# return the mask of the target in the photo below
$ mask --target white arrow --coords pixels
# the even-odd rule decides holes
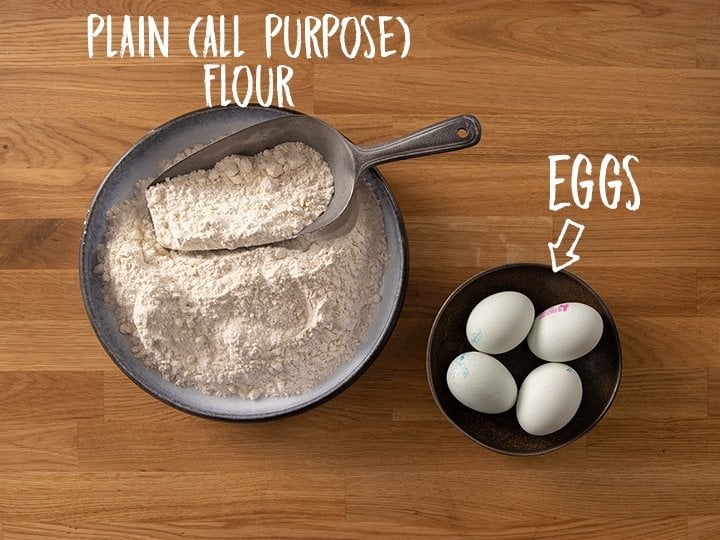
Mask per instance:
[[[571,265],[580,260],[580,256],[574,253],[574,251],[583,233],[585,226],[566,218],[564,224],[556,243],[549,242],[548,245],[551,257],[553,272],[557,272]],[[569,228],[572,225],[576,230],[575,237],[570,247],[565,253],[569,260],[560,266],[557,263],[555,250],[559,249]]]

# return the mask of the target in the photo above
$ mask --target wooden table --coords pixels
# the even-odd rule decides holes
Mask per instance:
[[[0,538],[248,537],[477,536],[512,538],[603,537],[720,538],[720,152],[720,9],[716,2],[491,2],[305,3],[303,8],[278,3],[162,1],[111,3],[4,1],[0,38]],[[120,373],[98,343],[84,313],[78,285],[77,256],[83,218],[94,193],[110,166],[142,135],[176,116],[205,106],[203,65],[216,60],[191,57],[186,34],[193,19],[210,14],[240,15],[243,57],[218,59],[216,63],[293,67],[291,90],[295,108],[327,120],[360,144],[378,141],[462,112],[478,115],[485,129],[481,144],[467,151],[381,166],[406,219],[411,259],[409,290],[400,321],[385,351],[355,385],[332,401],[300,416],[249,426],[214,422],[179,413],[148,396]],[[504,457],[473,444],[441,417],[426,383],[424,350],[432,319],[446,296],[463,280],[484,269],[513,261],[551,262],[547,243],[556,240],[567,217],[586,226],[575,252],[582,258],[570,268],[603,295],[617,320],[625,355],[621,390],[609,413],[590,434],[557,452],[534,458]],[[412,32],[409,56],[348,60],[333,41],[328,59],[290,59],[278,48],[269,61],[265,56],[263,22],[266,15],[317,16],[327,12],[339,16],[401,16]],[[638,211],[625,210],[627,179],[618,209],[604,207],[596,186],[590,208],[549,209],[549,155],[580,153],[591,158],[595,183],[603,155],[638,157],[631,169],[642,198]],[[87,58],[87,19],[89,14],[113,15],[114,47],[119,48],[123,14],[170,16],[169,58],[107,58],[103,33],[95,41],[95,57]],[[558,198],[570,201],[570,162],[560,163]]]

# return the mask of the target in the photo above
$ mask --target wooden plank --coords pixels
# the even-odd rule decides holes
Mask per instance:
[[[643,207],[657,209],[657,204],[667,203],[662,196],[663,191],[678,192],[679,177],[691,180],[718,176],[717,159],[720,148],[709,143],[714,129],[714,115],[702,113],[689,113],[681,118],[649,111],[637,112],[629,117],[606,111],[568,110],[549,112],[541,108],[528,111],[508,111],[502,114],[494,114],[474,103],[448,111],[433,109],[400,116],[391,111],[386,113],[393,116],[396,137],[452,115],[467,113],[476,115],[484,128],[480,145],[462,151],[436,156],[432,160],[450,163],[465,163],[469,160],[477,163],[475,176],[485,177],[489,166],[499,163],[516,166],[516,181],[534,178],[547,190],[548,155],[570,155],[570,160],[558,161],[557,174],[567,180],[559,189],[559,193],[569,195],[571,166],[576,154],[583,154],[590,158],[594,170],[590,176],[597,183],[603,157],[609,152],[621,161],[625,155],[634,155],[640,161],[631,163],[630,168],[641,191],[652,182],[652,189],[645,193],[654,202]],[[700,201],[709,199],[709,193],[693,182],[684,182],[683,189],[699,190]],[[600,208],[599,195],[595,192],[593,209]],[[419,166],[428,160],[418,160],[408,165]],[[683,205],[694,201],[682,199]],[[608,180],[615,179],[609,170]]]
[[[89,324],[74,320],[24,320],[18,321],[0,321],[0,371],[98,371],[115,369]]]
[[[316,86],[324,90],[315,96],[315,111],[322,114],[342,112],[351,95],[355,105],[372,114],[383,112],[390,114],[398,110],[418,114],[426,112],[430,103],[434,114],[455,114],[477,107],[477,96],[482,96],[482,107],[503,114],[525,113],[540,110],[546,113],[596,114],[611,110],[617,114],[631,117],[640,109],[661,113],[666,117],[701,114],[718,115],[720,106],[715,98],[720,81],[720,76],[714,70],[675,69],[580,66],[550,66],[482,64],[475,69],[482,70],[482,77],[469,77],[467,73],[473,71],[473,64],[448,63],[445,59],[406,59],[389,59],[381,65],[363,65],[337,64],[315,67]],[[351,90],[355,84],[362,84],[365,91],[359,95]],[[342,85],[332,84],[339,79],[347,82]],[[437,94],[442,87],[442,100]],[[663,93],[654,92],[662,87]]]
[[[694,267],[666,267],[655,264],[645,267],[629,266],[625,265],[612,267],[596,267],[581,264],[577,268],[573,267],[569,269],[586,281],[604,300],[615,317],[629,314],[636,316],[671,316],[682,317],[695,315],[697,311],[695,300],[697,287],[697,273]]]
[[[720,261],[720,221],[712,218],[709,209],[707,213],[698,212],[696,220],[679,222],[673,229],[665,230],[667,219],[662,217],[652,218],[645,217],[640,221],[629,215],[598,218],[581,217],[580,219],[585,228],[576,251],[581,256],[583,265],[615,267],[619,265],[646,267],[649,261],[657,260],[660,256],[668,267],[675,266],[682,270],[691,267],[719,265]],[[554,239],[558,239],[565,222],[567,214],[554,218]],[[668,250],[668,243],[678,248]]]
[[[39,420],[51,420],[58,421],[85,418],[101,418],[103,414],[103,374],[89,371],[69,372],[30,372],[14,371],[12,372],[0,372],[0,416],[6,421],[32,423]]]
[[[80,298],[77,270],[0,270],[0,291],[4,292],[0,304],[0,321],[15,320],[79,320],[86,324],[87,317]]]
[[[640,419],[626,419],[613,416],[602,421],[603,429],[594,430],[587,437],[587,463],[589,467],[599,470],[626,469],[633,467],[660,468],[676,467],[681,468],[687,465],[687,456],[692,454],[701,462],[711,462],[718,459],[720,438],[718,419],[699,418],[691,420],[679,420],[669,415],[665,419],[650,416]]]
[[[70,269],[77,267],[77,262],[67,255],[77,246],[82,233],[83,222],[80,220],[40,219],[31,220],[1,220],[2,233],[0,233],[0,269],[5,270],[36,269]]]
[[[86,472],[110,472],[114,471],[172,473],[196,471],[199,460],[205,462],[204,470],[215,474],[226,471],[239,461],[259,474],[273,475],[282,471],[289,476],[299,469],[309,472],[346,472],[349,466],[357,470],[381,469],[386,472],[404,472],[409,475],[421,470],[445,471],[451,473],[463,468],[504,470],[511,475],[519,471],[529,473],[538,469],[562,470],[570,466],[581,468],[586,460],[586,442],[581,440],[554,454],[524,461],[494,453],[473,443],[446,423],[434,421],[396,421],[375,426],[368,422],[339,420],[324,414],[325,425],[330,427],[321,439],[310,439],[302,434],[317,423],[312,419],[284,423],[280,434],[277,427],[266,424],[236,425],[198,420],[182,420],[178,422],[93,420],[82,421],[79,426],[79,469]],[[183,436],[190,428],[196,434],[190,442]],[[297,441],[293,449],[287,447],[287,440]],[[308,413],[313,417],[321,413]]]
[[[0,305],[3,309],[0,313],[0,321],[11,320],[78,320],[85,324],[89,324],[85,310],[80,299],[77,270],[0,270],[0,289],[4,294]]]
[[[470,155],[475,149],[469,149],[466,154],[457,154],[456,159],[441,155],[406,162],[383,165],[380,170],[391,188],[405,219],[421,221],[452,217],[467,219],[470,225],[473,219],[485,217],[532,218],[547,217],[547,184],[545,164],[521,166],[486,163],[475,155]],[[523,204],[518,204],[515,196],[522,194]],[[418,122],[414,127],[421,127],[424,123]],[[425,120],[428,125],[433,120]]]
[[[74,170],[62,168],[42,169],[29,166],[25,169],[11,168],[2,168],[6,176],[0,184],[0,195],[2,199],[0,206],[0,219],[83,219],[96,190],[109,170],[109,166],[88,166]],[[77,152],[76,147],[70,155]]]
[[[93,173],[99,168],[109,167],[125,152],[130,145],[150,131],[146,119],[141,127],[130,118],[121,121],[101,116],[91,122],[84,122],[79,119],[48,118],[39,115],[28,121],[16,116],[2,119],[4,127],[0,157],[0,163],[8,169],[7,180],[28,184],[41,185],[49,183],[70,186],[87,181],[85,175],[79,174],[78,167],[82,166],[81,172],[86,172],[88,167],[94,168]],[[27,167],[37,169],[32,176],[28,175]],[[59,169],[69,170],[58,171],[44,169]],[[102,176],[95,180],[98,184]]]
[[[225,525],[217,522],[199,521],[168,522],[153,524],[118,522],[62,522],[58,523],[16,522],[6,523],[7,538],[17,539],[54,538],[61,536],[92,540],[98,538],[139,540],[149,537],[161,539],[171,539],[189,536],[193,538],[221,538],[234,539],[240,537],[265,538],[307,538],[308,530],[300,525],[271,523],[260,525],[252,523]],[[539,523],[529,520],[513,523],[507,523],[502,521],[483,523],[483,538],[504,540],[557,539],[591,539],[606,535],[614,537],[639,537],[646,536],[663,540],[673,540],[685,536],[688,529],[687,521],[683,517],[653,518],[638,517],[634,519],[570,518],[551,523]],[[311,525],[313,538],[348,539],[361,537],[378,536],[393,538],[421,537],[442,538],[474,538],[478,535],[477,526],[463,525],[452,526],[384,523],[372,520],[362,521],[329,520]],[[716,516],[700,517],[691,522],[691,533],[716,531],[711,520]],[[689,536],[693,538],[708,538],[708,536]]]
[[[462,217],[439,216],[420,220],[408,218],[406,224],[414,265],[420,267],[432,265],[438,260],[447,261],[447,266],[453,266],[454,261],[458,261],[460,268],[468,265],[481,268],[485,261],[495,261],[501,263],[532,260],[543,257],[547,251],[547,238],[551,236],[551,221],[544,217],[531,217],[501,218],[492,216],[486,217]]]
[[[710,467],[701,474],[692,474],[693,466],[686,466],[677,470],[678,474],[668,475],[667,468],[633,466],[615,470],[534,470],[531,483],[526,475],[508,475],[504,470],[474,469],[445,472],[422,471],[412,475],[403,472],[374,475],[359,471],[347,477],[347,520],[362,521],[372,520],[400,524],[433,526],[448,530],[457,527],[457,523],[473,524],[477,527],[495,527],[527,520],[540,525],[560,522],[567,517],[585,517],[634,520],[638,517],[662,519],[680,514],[711,514],[716,511],[720,485],[715,477],[717,466]],[[478,502],[476,493],[479,485],[485,486],[488,495]],[[622,483],[623,489],[617,489],[619,481],[631,475],[634,481]]]
[[[713,365],[712,356],[720,356],[720,340],[718,318],[689,316],[683,317],[632,317],[620,316],[615,319],[620,336],[623,352],[624,368],[629,369],[671,369],[679,367],[703,370]]]
[[[609,414],[612,418],[673,419],[694,419],[707,417],[708,391],[708,380],[707,369],[691,369],[680,367],[666,369],[660,368],[624,369],[620,389]]]
[[[42,418],[32,423],[27,423],[23,421],[6,422],[0,432],[0,472],[23,472],[76,471],[78,466],[78,452],[77,423],[68,420],[46,421]]]
[[[26,522],[89,521],[110,521],[114,520],[139,523],[168,522],[175,520],[206,520],[211,515],[213,521],[230,524],[237,523],[260,524],[281,515],[283,520],[300,524],[311,531],[314,522],[324,519],[338,519],[344,515],[344,477],[340,474],[314,471],[310,473],[298,471],[291,475],[262,475],[243,469],[224,473],[221,481],[217,475],[197,471],[189,473],[49,473],[41,475],[26,473],[1,473],[0,480],[4,488],[0,493],[0,519]]]

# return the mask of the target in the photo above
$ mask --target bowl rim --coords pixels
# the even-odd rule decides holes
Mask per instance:
[[[374,343],[372,351],[347,379],[325,394],[304,404],[288,407],[277,412],[258,413],[253,415],[217,413],[212,413],[195,406],[184,403],[163,392],[159,392],[150,388],[130,371],[123,360],[117,357],[95,323],[95,316],[89,292],[90,286],[85,277],[85,263],[89,247],[88,236],[88,225],[108,180],[123,163],[129,154],[163,131],[188,119],[222,109],[270,109],[282,114],[306,114],[296,110],[271,105],[266,107],[254,103],[244,107],[234,106],[226,107],[220,106],[206,107],[187,112],[173,118],[152,129],[133,143],[115,162],[109,169],[96,189],[84,218],[78,254],[79,285],[86,315],[98,340],[109,357],[125,376],[152,397],[180,411],[199,417],[213,420],[231,422],[260,422],[289,417],[309,410],[329,401],[353,385],[373,363],[382,352],[397,325],[406,296],[409,277],[409,246],[405,224],[397,202],[389,186],[380,172],[373,166],[368,171],[376,177],[377,185],[387,198],[391,214],[397,225],[399,236],[399,248],[400,284],[394,295],[394,302],[382,334]]]
[[[455,428],[473,442],[488,449],[501,454],[518,457],[525,457],[543,455],[560,449],[574,442],[584,436],[600,422],[610,408],[618,393],[623,373],[622,349],[616,324],[610,310],[604,300],[586,281],[575,274],[565,269],[555,272],[551,265],[535,262],[510,263],[488,268],[466,279],[452,291],[442,304],[435,317],[429,333],[426,350],[426,377],[433,399],[443,415]],[[443,408],[436,393],[431,372],[431,350],[436,328],[442,315],[453,300],[470,284],[492,273],[509,271],[520,267],[525,268],[551,270],[556,274],[563,274],[576,281],[582,286],[593,296],[609,315],[610,330],[618,352],[618,370],[616,380],[609,399],[595,419],[574,436],[563,442],[540,450],[521,452],[494,447],[476,438],[459,426]]]

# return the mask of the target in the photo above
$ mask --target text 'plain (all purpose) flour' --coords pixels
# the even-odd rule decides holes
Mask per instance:
[[[134,196],[109,211],[104,242],[98,249],[98,264],[95,271],[102,275],[104,298],[115,310],[121,331],[131,337],[134,355],[179,386],[193,386],[207,394],[238,395],[251,399],[297,395],[307,391],[353,357],[372,319],[378,302],[384,266],[388,258],[382,212],[371,186],[359,181],[350,208],[352,220],[345,228],[325,231],[271,245],[231,251],[170,251],[158,243],[144,193],[149,180],[138,183]]]

